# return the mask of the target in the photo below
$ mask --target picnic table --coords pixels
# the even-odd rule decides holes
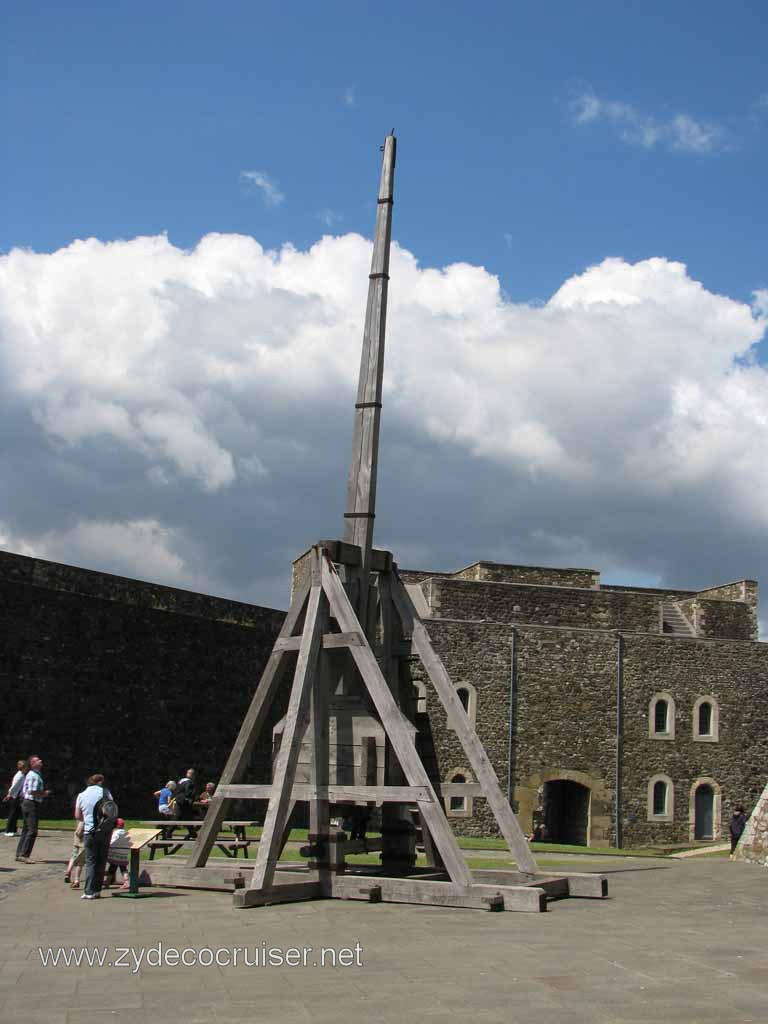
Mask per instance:
[[[159,832],[159,837],[152,840],[149,844],[150,860],[154,859],[157,850],[162,850],[165,855],[174,854],[184,847],[195,843],[198,834],[204,823],[203,819],[188,820],[164,819],[165,820],[146,823]],[[225,821],[222,828],[233,833],[236,838],[232,839],[220,832],[214,844],[228,857],[236,857],[241,849],[247,859],[249,846],[257,840],[247,838],[246,829],[261,823],[249,820],[247,821]],[[186,838],[180,838],[173,834],[180,829],[186,829]]]

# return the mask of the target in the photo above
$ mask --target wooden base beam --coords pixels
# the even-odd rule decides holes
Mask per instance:
[[[371,890],[376,889],[376,902],[394,902],[432,905],[437,906],[538,913],[546,911],[547,894],[543,888],[536,886],[500,886],[477,884],[463,886],[448,882],[347,874],[335,876],[332,881],[332,896],[336,898],[361,900],[371,902]]]
[[[274,885],[267,889],[237,889],[233,895],[233,907],[237,909],[244,909],[252,907],[274,905],[283,903],[315,900],[323,897],[323,888],[320,881],[308,881],[291,882]]]

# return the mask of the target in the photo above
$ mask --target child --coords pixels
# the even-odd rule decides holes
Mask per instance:
[[[130,838],[124,826],[125,824],[123,818],[117,818],[111,837],[107,863],[107,870],[105,880],[105,886],[115,884],[117,871],[121,870],[121,882],[125,883],[128,877],[128,868],[130,856]]]
[[[158,799],[158,810],[161,816],[168,817],[173,817],[175,808],[174,797],[174,793],[177,784],[173,780],[169,780],[164,787],[159,790],[154,792],[154,796]]]
[[[65,883],[71,883],[71,889],[79,889],[81,868],[84,862],[85,857],[83,837],[84,833],[84,821],[78,821],[74,832],[72,852],[66,869],[65,878]]]

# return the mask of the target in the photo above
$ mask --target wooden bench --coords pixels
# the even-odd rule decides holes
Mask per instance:
[[[150,853],[150,860],[154,859],[155,851],[162,850],[165,856],[174,854],[186,846],[192,846],[196,843],[196,839],[157,839],[150,842],[148,846]],[[257,839],[238,839],[232,840],[219,838],[215,841],[215,845],[227,856],[233,858],[237,857],[238,851],[242,850],[244,858],[248,859],[248,849],[252,843],[258,843]]]

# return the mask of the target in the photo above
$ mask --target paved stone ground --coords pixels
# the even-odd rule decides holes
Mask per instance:
[[[234,912],[228,895],[177,890],[141,900],[82,901],[61,881],[68,840],[45,835],[37,841],[35,866],[16,865],[13,839],[0,839],[0,1023],[5,1024],[120,1024],[276,1021],[282,1024],[322,1024],[344,1020],[390,1024],[417,1021],[469,1020],[472,1024],[529,1022],[567,1024],[705,1024],[768,1021],[768,871],[758,866],[708,858],[679,861],[613,858],[590,862],[589,869],[608,872],[611,898],[607,901],[569,900],[554,903],[546,914],[534,915],[328,901]],[[263,941],[274,947],[362,946],[362,967],[312,967],[268,967],[143,967],[135,974],[130,967],[42,967],[37,947],[107,946],[111,958],[116,947],[258,947]],[[574,858],[574,870],[586,870],[584,858]]]

